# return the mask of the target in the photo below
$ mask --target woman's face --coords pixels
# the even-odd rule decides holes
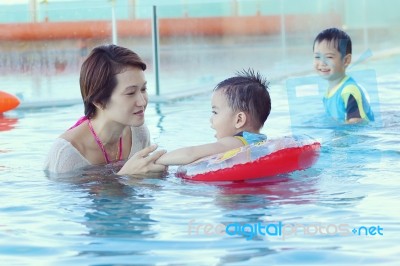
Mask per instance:
[[[144,115],[148,100],[147,88],[146,86],[147,82],[144,75],[144,71],[139,68],[129,67],[125,71],[116,75],[117,84],[105,108],[106,112],[105,113],[109,119],[113,120],[127,126],[135,126],[135,127],[143,125],[144,121]]]

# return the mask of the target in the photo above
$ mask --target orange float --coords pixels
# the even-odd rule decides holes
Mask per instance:
[[[2,91],[0,91],[0,114],[2,113],[16,108],[20,103],[19,99],[13,95]]]

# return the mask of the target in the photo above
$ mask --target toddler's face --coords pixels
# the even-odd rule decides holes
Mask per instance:
[[[221,89],[214,92],[212,98],[212,114],[210,120],[211,126],[216,132],[215,138],[219,139],[225,137],[232,136],[236,134],[235,121],[235,115],[233,111],[229,106],[226,97],[222,91],[224,89]]]
[[[331,42],[324,41],[315,43],[314,48],[314,68],[320,76],[329,81],[332,81],[343,78],[347,64],[346,60],[348,55],[343,58],[338,50],[334,46]]]

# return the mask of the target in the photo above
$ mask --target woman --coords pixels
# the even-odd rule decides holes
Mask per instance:
[[[151,172],[160,172],[165,170],[165,166],[153,164],[165,151],[159,151],[147,156],[156,149],[156,145],[150,146],[149,132],[144,122],[144,115],[148,101],[146,82],[144,72],[146,65],[137,54],[126,48],[114,45],[104,45],[94,48],[82,65],[80,76],[80,85],[85,115],[72,127],[57,138],[48,155],[45,165],[45,170],[54,173],[65,173],[79,169],[86,166],[104,164],[129,159],[117,174],[121,175],[128,174],[141,174]]]

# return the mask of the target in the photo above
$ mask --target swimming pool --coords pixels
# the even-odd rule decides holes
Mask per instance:
[[[263,130],[270,138],[293,133],[304,132],[321,140],[323,146],[320,158],[314,167],[305,171],[244,183],[212,184],[185,182],[173,176],[174,167],[166,177],[141,179],[114,177],[106,170],[95,169],[80,176],[55,180],[49,179],[41,169],[44,158],[53,140],[82,114],[81,106],[15,111],[0,119],[0,202],[0,258],[4,265],[181,265],[265,265],[269,264],[296,265],[335,265],[340,264],[363,265],[367,264],[394,265],[400,260],[398,244],[400,205],[398,177],[400,173],[397,163],[400,157],[399,146],[400,111],[398,93],[400,56],[370,62],[378,77],[380,122],[364,127],[335,127],[318,118],[318,112],[302,123],[290,123],[301,119],[295,112],[289,112],[288,99],[284,82],[271,83],[272,112]],[[167,149],[213,141],[214,132],[209,127],[210,95],[203,95],[170,103],[149,105],[146,120],[154,142]],[[263,226],[265,235],[244,233],[240,230],[244,224],[249,229]],[[221,234],[217,229],[220,224],[231,225],[231,235]],[[307,102],[294,102],[290,109],[302,109]]]

